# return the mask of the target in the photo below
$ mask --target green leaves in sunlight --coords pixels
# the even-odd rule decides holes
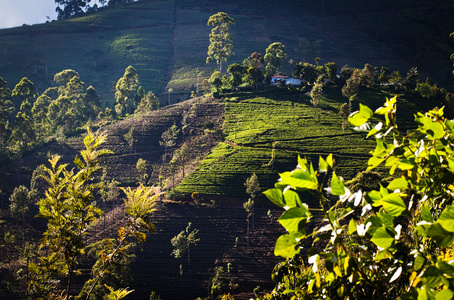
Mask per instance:
[[[375,136],[376,146],[368,162],[368,170],[382,166],[378,173],[387,168],[389,175],[379,174],[373,183],[356,184],[359,177],[345,182],[334,170],[332,154],[326,158],[320,157],[317,173],[306,159],[298,158],[298,168],[291,172],[283,172],[275,188],[264,193],[274,202],[286,209],[277,221],[288,231],[276,241],[275,254],[286,258],[289,266],[275,290],[283,290],[280,296],[308,299],[333,299],[344,298],[367,299],[373,293],[384,299],[452,299],[454,292],[453,278],[454,274],[454,207],[453,202],[454,174],[454,121],[445,119],[441,108],[415,115],[417,129],[399,130],[396,116],[398,99],[394,96],[374,112],[365,105],[360,104],[360,109],[348,118],[355,127],[374,121],[378,122],[365,137]],[[297,196],[303,192],[318,200],[318,205],[312,203],[310,208]],[[312,246],[303,254],[299,254],[304,241],[311,238]],[[318,220],[314,229],[306,231],[306,226],[312,217]],[[294,258],[303,256],[308,265],[302,263],[294,265]],[[330,185],[323,189],[324,184]]]
[[[309,219],[311,215],[306,207],[294,207],[284,212],[278,220],[279,223],[291,233],[295,233],[299,231],[305,235],[305,231],[304,227]]]
[[[392,216],[396,217],[406,210],[406,206],[402,199],[399,195],[395,193],[392,193],[385,196],[381,199],[377,201],[372,205],[375,206],[383,206],[383,207],[387,213],[388,213]]]
[[[436,121],[431,118],[420,113],[419,112],[415,118],[416,123],[418,123],[420,131],[427,134],[428,139],[432,140],[439,139],[444,136],[444,128],[442,124],[438,121]]]
[[[368,121],[373,115],[373,114],[372,110],[368,107],[362,104],[360,104],[360,110],[353,113],[348,118],[351,124],[358,127],[362,125]]]
[[[408,182],[406,179],[402,178],[397,178],[393,180],[392,180],[387,187],[387,189],[392,190],[398,190],[396,189],[402,190],[406,189],[408,186]]]
[[[299,196],[295,191],[288,189],[286,189],[284,193],[280,188],[273,188],[275,189],[270,189],[264,192],[265,196],[272,202],[276,205],[282,208],[286,207],[287,208],[291,208],[299,206],[299,207],[303,207],[303,204]]]
[[[392,231],[389,227],[381,227],[376,230],[371,239],[372,242],[379,247],[383,249],[388,249],[386,248],[392,247],[391,246],[395,240],[395,237],[396,233]]]
[[[437,221],[443,228],[445,230],[450,232],[454,232],[454,205],[451,205],[444,210]]]
[[[283,208],[285,205],[285,204],[282,191],[283,190],[276,188],[272,189],[269,189],[264,192],[265,196],[274,204],[279,207]]]
[[[331,185],[331,191],[333,195],[337,196],[341,196],[345,194],[345,187],[343,183],[337,175],[333,172],[332,176]]]
[[[300,190],[309,189],[314,190],[318,187],[318,183],[316,179],[317,178],[312,177],[307,171],[300,170],[296,170],[292,172],[286,172],[279,174],[281,178],[281,184],[291,186],[292,188],[296,190]]]
[[[432,238],[439,246],[443,247],[447,247],[451,246],[454,242],[454,204],[446,208],[441,214],[436,222],[432,224],[430,224],[433,218],[428,207],[424,207],[421,214],[423,219],[426,223],[421,223],[417,228],[418,232],[419,232],[424,236]]]
[[[285,258],[289,258],[292,257],[300,252],[300,245],[298,241],[296,240],[294,235],[288,234],[287,234],[280,236],[277,240],[275,246],[274,254],[277,256],[281,256]]]

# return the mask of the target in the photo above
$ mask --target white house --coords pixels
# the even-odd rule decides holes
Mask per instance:
[[[287,85],[301,85],[302,81],[300,78],[293,77],[289,77],[285,79]]]
[[[302,81],[301,79],[294,77],[290,77],[282,75],[276,75],[271,78],[271,85],[279,85],[281,80],[285,80],[286,85],[301,85]]]

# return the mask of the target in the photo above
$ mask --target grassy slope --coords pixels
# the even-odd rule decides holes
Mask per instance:
[[[231,29],[236,55],[230,58],[228,63],[240,62],[251,53],[257,51],[263,54],[270,43],[278,41],[285,45],[290,59],[301,60],[300,56],[294,52],[299,37],[313,41],[322,38],[321,63],[335,60],[340,68],[345,64],[359,67],[368,62],[375,66],[387,66],[405,73],[411,66],[418,66],[421,71],[444,83],[451,81],[451,67],[448,56],[454,51],[448,36],[452,28],[453,1],[445,0],[429,5],[422,1],[365,1],[354,0],[339,2],[332,0],[281,3],[277,1],[264,2],[259,0],[229,2],[220,1],[143,0],[139,2],[108,9],[77,18],[33,26],[25,26],[0,31],[0,74],[12,88],[23,76],[27,76],[38,85],[40,91],[51,85],[51,79],[55,73],[67,68],[72,68],[79,72],[83,81],[96,88],[103,101],[112,101],[111,84],[119,79],[128,65],[132,65],[138,70],[144,88],[160,94],[170,87],[174,89],[174,97],[184,101],[191,85],[196,85],[196,69],[202,70],[206,77],[216,65],[205,63],[210,28],[206,24],[208,17],[219,11],[225,11],[237,21]],[[35,68],[27,68],[33,61],[41,63],[42,74],[37,74]],[[286,63],[283,67],[284,72],[292,72]]]
[[[83,81],[95,87],[103,100],[112,100],[111,94],[112,82],[116,82],[123,74],[125,69],[129,65],[134,65],[141,78],[141,82],[147,90],[160,91],[166,82],[170,58],[172,52],[170,39],[173,26],[173,11],[174,7],[172,1],[165,1],[152,3],[137,3],[116,8],[103,10],[96,14],[90,14],[82,17],[39,25],[22,27],[0,31],[0,47],[2,54],[6,52],[0,64],[0,73],[9,83],[11,87],[23,76],[37,77],[25,71],[26,66],[34,59],[39,60],[47,68],[46,81],[49,87],[54,73],[69,68],[77,70]],[[41,92],[45,88],[44,83]]]
[[[337,173],[349,180],[358,172],[365,169],[369,153],[374,147],[373,139],[365,140],[365,133],[359,133],[350,128],[343,133],[341,127],[342,119],[337,115],[340,105],[345,101],[338,88],[325,88],[325,94],[321,105],[316,110],[310,103],[309,96],[294,91],[290,92],[285,89],[276,88],[274,92],[262,97],[250,97],[245,99],[227,98],[225,102],[224,130],[226,142],[221,143],[206,157],[192,174],[180,184],[179,189],[186,193],[198,192],[202,194],[227,195],[233,197],[246,197],[244,183],[247,178],[256,173],[263,189],[272,187],[279,173],[296,167],[296,159],[299,154],[317,162],[319,155],[334,154],[337,165]],[[403,130],[412,125],[413,115],[417,110],[430,109],[432,105],[412,96],[399,95],[398,116]],[[386,97],[394,96],[391,92],[367,89],[363,89],[359,95],[360,102],[376,109],[384,103]],[[276,156],[274,167],[269,164],[274,143],[275,141]],[[353,109],[357,109],[358,103],[353,103]]]

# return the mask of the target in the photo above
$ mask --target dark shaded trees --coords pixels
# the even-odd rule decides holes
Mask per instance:
[[[304,62],[299,62],[299,63],[295,65],[293,75],[296,76],[300,77],[305,80],[309,83],[314,83],[317,79],[319,74],[318,73],[317,68],[315,65],[308,63]]]
[[[58,84],[60,86],[66,86],[72,78],[77,77],[79,77],[79,73],[74,70],[70,69],[66,69],[54,75],[54,82]]]
[[[90,85],[87,89],[84,82],[80,78],[78,72],[68,69],[57,73],[54,77],[54,82],[59,84],[60,86],[56,88],[49,88],[42,94],[34,107],[34,115],[37,119],[34,121],[42,123],[38,126],[45,129],[47,121],[49,132],[55,133],[59,130],[66,132],[76,129],[85,125],[87,121],[96,119],[101,110],[100,105],[99,98],[95,89]],[[45,112],[47,118],[43,117]]]
[[[307,62],[312,61],[319,57],[321,53],[321,49],[322,41],[321,39],[315,40],[317,41],[311,42],[304,38],[299,38],[298,41],[298,45],[295,51],[300,57],[303,61]]]
[[[58,4],[56,11],[58,15],[57,17],[59,20],[64,19],[66,19],[84,12],[84,9],[89,5],[87,4],[91,2],[91,0],[54,0],[56,4]]]
[[[51,133],[51,129],[49,125],[49,121],[47,116],[49,104],[53,101],[48,95],[43,94],[39,96],[33,105],[32,110],[32,114],[34,125],[34,127],[38,140],[43,138],[47,136]]]
[[[183,273],[183,255],[186,251],[188,254],[188,266],[190,269],[190,244],[196,244],[201,240],[195,237],[200,230],[195,229],[191,230],[191,224],[193,223],[189,222],[187,228],[171,239],[171,243],[174,248],[171,254],[176,258],[181,258],[180,267],[180,275],[182,279]]]
[[[32,144],[35,140],[35,133],[32,116],[31,106],[27,99],[25,100],[20,107],[20,109],[15,118],[15,122],[14,127],[10,140],[10,144],[15,146],[19,149],[28,149]]]
[[[24,218],[28,211],[31,203],[30,192],[25,186],[21,185],[16,187],[15,188],[9,199],[10,203],[9,207],[11,214],[15,217],[22,219]]]
[[[176,143],[177,138],[180,131],[177,126],[174,124],[165,131],[163,133],[161,136],[161,141],[159,141],[160,145],[164,147],[165,152],[164,153],[165,159],[167,156],[167,149],[174,146]]]
[[[354,69],[350,77],[350,78],[347,79],[346,83],[342,88],[342,95],[345,97],[349,98],[349,99],[357,94],[361,85],[362,79],[362,73],[360,69]]]
[[[6,146],[10,130],[9,125],[9,121],[14,111],[14,107],[13,102],[9,99],[11,99],[11,91],[8,87],[6,82],[0,76],[0,153],[3,152],[4,147]]]
[[[405,77],[402,82],[402,87],[407,91],[411,91],[415,90],[417,85],[419,81],[419,72],[417,68],[416,67],[412,67],[407,73],[406,79]]]
[[[242,65],[248,67],[252,67],[256,69],[262,69],[264,61],[264,59],[261,54],[262,53],[254,52],[248,58],[244,59]]]
[[[324,65],[325,67],[325,73],[328,79],[332,81],[333,81],[336,79],[337,71],[337,64],[334,62],[329,62]]]
[[[257,90],[262,84],[265,77],[262,70],[264,61],[264,59],[260,53],[254,52],[247,58],[243,61],[243,65],[245,68],[245,74],[243,78],[243,81]]]
[[[247,69],[245,77],[243,78],[244,82],[251,86],[255,89],[257,90],[262,84],[265,78],[263,73],[261,69],[258,69],[251,66]]]
[[[15,87],[12,92],[11,97],[12,95],[13,102],[16,107],[20,107],[20,106],[24,101],[28,101],[32,106],[38,95],[36,89],[34,85],[28,78],[25,77],[21,79],[21,80]]]
[[[391,73],[389,69],[386,67],[382,66],[380,70],[380,73],[378,77],[378,82],[383,85],[388,83],[391,77]]]

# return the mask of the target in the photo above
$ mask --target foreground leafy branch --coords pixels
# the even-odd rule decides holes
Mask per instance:
[[[88,292],[85,288],[79,296],[84,297],[88,300],[96,287],[98,290],[98,297],[101,298],[107,294],[106,288],[112,292],[114,290],[104,282],[107,275],[120,276],[114,272],[124,272],[123,266],[125,261],[129,262],[127,253],[133,245],[127,238],[133,237],[140,243],[146,242],[146,234],[141,231],[141,228],[154,233],[154,226],[149,218],[152,216],[155,207],[160,195],[156,193],[156,188],[141,185],[135,190],[130,188],[122,189],[126,195],[125,203],[128,219],[125,226],[121,227],[118,232],[118,236],[116,240],[110,239],[105,239],[101,241],[100,249],[97,253],[98,260],[93,267],[93,279],[86,282],[85,287],[89,287]],[[124,289],[120,291],[128,291]]]
[[[94,199],[94,193],[102,187],[95,175],[101,170],[101,158],[112,151],[99,148],[106,140],[106,134],[95,134],[89,130],[84,140],[85,148],[74,161],[79,171],[67,170],[67,164],[59,164],[60,156],[55,156],[49,160],[51,167],[45,169],[46,175],[42,177],[47,181],[49,186],[44,198],[39,201],[39,212],[38,216],[47,219],[48,227],[44,234],[39,247],[40,255],[37,262],[30,263],[29,267],[31,278],[29,285],[29,292],[32,297],[50,299],[67,299],[75,293],[71,290],[74,276],[79,274],[78,265],[88,246],[85,237],[90,227],[94,226],[103,211],[98,208]],[[155,203],[159,196],[153,188],[141,186],[135,190],[124,189],[126,196],[125,204],[127,213],[129,217],[125,226],[120,228],[117,240],[106,239],[99,243],[94,243],[91,248],[98,249],[99,258],[94,267],[93,278],[86,283],[89,288],[81,293],[88,299],[100,280],[112,266],[119,263],[126,255],[127,250],[131,247],[127,239],[134,236],[139,242],[144,242],[146,235],[140,229],[153,231],[154,227],[149,218],[153,212]],[[122,289],[114,289],[103,282],[106,292],[111,296],[127,295],[129,291]]]
[[[454,258],[452,254],[454,239],[454,209],[452,192],[454,188],[454,121],[444,118],[443,109],[434,109],[424,114],[418,113],[415,117],[417,128],[404,134],[398,130],[396,115],[397,98],[392,98],[374,112],[368,107],[360,105],[360,110],[349,117],[351,124],[359,127],[368,122],[374,122],[368,135],[376,138],[376,146],[368,163],[370,169],[383,165],[389,168],[389,174],[395,177],[387,186],[368,192],[359,191],[352,194],[332,169],[334,162],[332,154],[325,158],[320,157],[317,170],[307,159],[299,158],[297,168],[291,172],[282,173],[274,189],[267,190],[265,194],[273,203],[285,209],[278,221],[288,231],[276,241],[275,253],[288,259],[275,268],[273,278],[280,284],[265,298],[272,299],[310,299],[314,298],[373,299],[452,299],[454,295]],[[314,218],[311,212],[315,209],[302,202],[300,196],[308,192],[318,199],[323,215],[323,225],[308,232],[305,225]],[[314,244],[310,249],[302,249],[305,240]],[[323,187],[328,176],[332,177],[327,188]]]

